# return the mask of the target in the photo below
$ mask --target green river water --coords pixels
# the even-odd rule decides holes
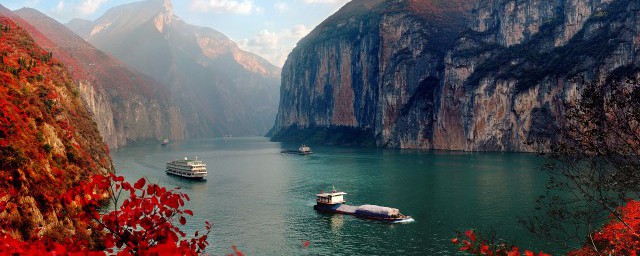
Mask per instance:
[[[133,182],[141,177],[168,187],[179,187],[192,198],[186,205],[196,213],[184,229],[190,233],[203,227],[205,219],[214,223],[208,253],[215,255],[224,255],[231,252],[230,246],[235,245],[247,255],[455,255],[457,250],[450,242],[456,231],[474,228],[486,231],[494,230],[503,237],[516,241],[521,247],[549,251],[546,245],[533,239],[517,222],[517,217],[534,214],[535,198],[543,192],[547,176],[540,169],[543,159],[534,154],[500,153],[478,153],[350,148],[311,146],[315,153],[308,156],[281,154],[282,149],[295,149],[299,146],[271,142],[261,137],[218,139],[180,142],[164,147],[157,145],[136,146],[113,150],[112,155],[119,173]],[[352,205],[373,204],[398,208],[403,214],[412,216],[416,222],[401,224],[387,224],[348,216],[319,213],[313,210],[314,195],[322,190],[331,190],[332,186],[348,193],[345,200]],[[164,174],[165,162],[186,157],[198,157],[207,164],[209,178],[203,182],[190,181]],[[311,242],[308,248],[302,248],[302,242],[307,240]]]

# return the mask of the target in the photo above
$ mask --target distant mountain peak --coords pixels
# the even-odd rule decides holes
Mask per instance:
[[[157,30],[161,33],[163,33],[165,25],[168,25],[174,20],[178,17],[173,15],[172,9],[165,9],[165,11],[158,14],[154,19],[154,23]],[[170,1],[165,1],[169,2],[170,5]]]
[[[150,4],[156,5],[160,5],[168,12],[173,12],[173,5],[171,1],[172,0],[148,0],[146,1]]]

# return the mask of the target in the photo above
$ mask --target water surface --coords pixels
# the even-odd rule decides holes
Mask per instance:
[[[251,255],[455,255],[456,249],[449,241],[457,230],[476,228],[486,231],[494,230],[501,235],[515,241],[521,246],[539,250],[546,246],[530,237],[517,222],[516,216],[525,216],[533,212],[535,198],[543,192],[547,175],[539,170],[542,160],[534,154],[498,153],[477,153],[349,148],[312,146],[315,154],[306,156],[281,154],[282,149],[294,149],[298,146],[271,142],[261,137],[237,138],[227,141],[219,139],[179,142],[164,148],[159,145],[134,146],[111,151],[118,173],[133,181],[141,177],[168,187],[179,187],[192,198],[187,207],[196,213],[185,228],[190,233],[203,227],[206,219],[214,224],[208,252],[214,255],[223,255],[231,252],[230,245],[236,245],[244,252]],[[387,224],[348,216],[318,213],[313,210],[314,195],[322,190],[329,190],[333,187],[348,193],[346,200],[351,205],[374,204],[399,208],[403,214],[411,216],[417,221],[405,224]],[[197,156],[208,164],[208,180],[203,182],[190,181],[164,174],[165,162],[186,157]],[[312,244],[304,250],[301,244],[308,239]]]

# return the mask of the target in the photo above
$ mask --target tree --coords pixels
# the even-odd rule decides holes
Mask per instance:
[[[75,221],[84,222],[91,228],[104,246],[104,250],[92,250],[86,241],[73,237],[61,243],[50,237],[45,236],[31,241],[20,241],[0,231],[0,254],[32,254],[47,255],[72,254],[76,253],[94,255],[116,254],[121,255],[197,255],[203,253],[208,244],[207,239],[211,229],[210,223],[206,222],[204,234],[197,231],[192,237],[187,238],[187,234],[180,230],[179,225],[186,225],[186,215],[192,216],[193,212],[187,209],[183,209],[185,201],[189,200],[188,195],[167,189],[154,184],[147,184],[146,179],[141,179],[132,185],[125,181],[123,177],[110,174],[106,176],[96,174],[90,182],[75,187],[63,195],[62,201],[76,211],[71,213]],[[104,199],[110,200],[114,210],[104,215],[98,213]],[[0,212],[4,211],[5,203],[0,205]],[[122,194],[129,197],[120,202]],[[0,223],[1,228],[8,223]],[[12,195],[8,194],[1,197]]]
[[[614,220],[626,228],[630,235],[636,234],[636,228],[627,221],[622,206],[630,199],[639,199],[640,185],[640,91],[638,79],[609,80],[604,83],[593,83],[580,79],[577,83],[585,85],[580,98],[566,106],[566,121],[558,132],[559,136],[558,140],[552,143],[550,149],[542,153],[548,156],[548,161],[543,168],[551,174],[545,195],[540,196],[536,214],[521,221],[531,232],[567,248],[575,248],[575,244],[586,244],[596,251],[602,251],[601,244],[596,243],[595,231],[603,222]]]

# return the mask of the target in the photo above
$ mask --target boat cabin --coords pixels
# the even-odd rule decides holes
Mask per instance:
[[[317,203],[328,204],[341,204],[346,202],[344,199],[344,195],[348,194],[344,192],[338,192],[334,190],[330,193],[322,193],[316,194],[316,199]]]
[[[309,146],[302,144],[304,145],[301,145],[298,149],[298,151],[299,153],[304,155],[311,154],[312,152],[311,148]]]

